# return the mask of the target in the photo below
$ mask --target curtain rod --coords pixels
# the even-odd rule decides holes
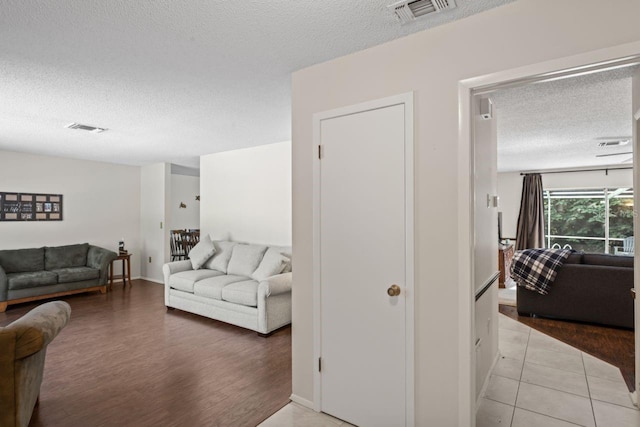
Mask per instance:
[[[633,169],[633,167],[619,167],[617,168],[605,168],[587,169],[575,170],[557,171],[553,171],[543,172],[545,171],[537,172],[521,172],[520,174],[521,176],[533,174],[544,174],[567,173],[587,172],[594,171],[605,171],[607,176],[609,171],[622,170],[626,170]]]

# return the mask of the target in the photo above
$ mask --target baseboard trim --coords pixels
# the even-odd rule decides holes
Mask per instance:
[[[131,280],[140,279],[156,283],[164,285],[164,282],[160,280],[150,278],[146,277],[136,277]]]
[[[481,400],[485,393],[488,386],[491,375],[492,375],[496,365],[499,360],[501,356],[499,351],[498,351],[490,369],[489,370],[484,380],[483,385],[478,396],[476,400],[476,414],[481,404]]]
[[[294,394],[291,394],[290,399],[293,402],[306,407],[312,410],[316,410],[314,408],[314,404],[313,402],[298,396]]]

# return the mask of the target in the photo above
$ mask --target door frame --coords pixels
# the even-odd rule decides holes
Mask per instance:
[[[406,345],[405,349],[406,383],[405,389],[406,397],[406,426],[410,427],[415,425],[415,360],[414,339],[415,335],[414,318],[415,295],[414,276],[414,131],[414,92],[405,93],[317,113],[313,115],[313,167],[312,172],[313,192],[312,196],[313,250],[312,262],[313,292],[313,354],[314,358],[313,393],[313,409],[319,413],[322,408],[321,396],[322,384],[321,375],[315,361],[319,360],[322,348],[321,337],[321,292],[320,269],[320,164],[318,148],[321,142],[321,121],[372,110],[403,104],[405,108],[405,253],[406,260],[405,271],[406,280],[405,287],[405,323]]]
[[[632,42],[575,55],[484,75],[458,81],[459,122],[458,131],[458,165],[459,169],[458,200],[460,208],[458,212],[459,235],[458,240],[458,256],[460,261],[459,292],[459,317],[460,321],[459,334],[460,353],[459,365],[460,381],[459,394],[460,410],[459,415],[460,425],[475,426],[475,370],[474,333],[475,332],[473,274],[474,217],[473,208],[474,174],[473,165],[473,132],[472,97],[488,87],[528,81],[536,78],[562,76],[569,72],[577,74],[594,66],[603,67],[635,57],[640,53],[640,42]],[[638,352],[640,336],[640,329],[636,326],[636,389],[639,382]],[[640,184],[640,173],[637,169],[639,158],[634,155],[634,184]],[[640,323],[640,302],[635,299],[636,325]],[[634,230],[640,230],[640,219],[634,215]],[[636,251],[634,261],[640,267],[640,251]],[[638,272],[633,286],[639,290]],[[636,139],[634,148],[638,148],[638,140]]]

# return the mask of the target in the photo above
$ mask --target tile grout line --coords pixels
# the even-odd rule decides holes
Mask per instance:
[[[598,424],[595,416],[595,412],[593,404],[593,400],[591,396],[591,392],[588,377],[586,370],[586,365],[584,359],[584,352],[581,352],[581,358],[583,365],[585,380],[587,384],[587,390],[589,397],[589,401],[592,411],[593,418],[594,422],[594,425],[597,427]]]
[[[513,427],[513,424],[515,416],[516,405],[517,403],[520,386],[524,369],[524,365],[526,360],[526,355],[528,350],[529,342],[531,335],[531,330],[529,327],[527,339],[527,343],[525,348],[525,352],[522,364],[520,375],[518,380],[518,384],[516,392],[516,394],[514,402],[510,427]]]

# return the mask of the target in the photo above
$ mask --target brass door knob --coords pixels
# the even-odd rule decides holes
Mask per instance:
[[[401,291],[401,289],[398,285],[394,284],[387,289],[388,296],[396,296],[400,295]]]

